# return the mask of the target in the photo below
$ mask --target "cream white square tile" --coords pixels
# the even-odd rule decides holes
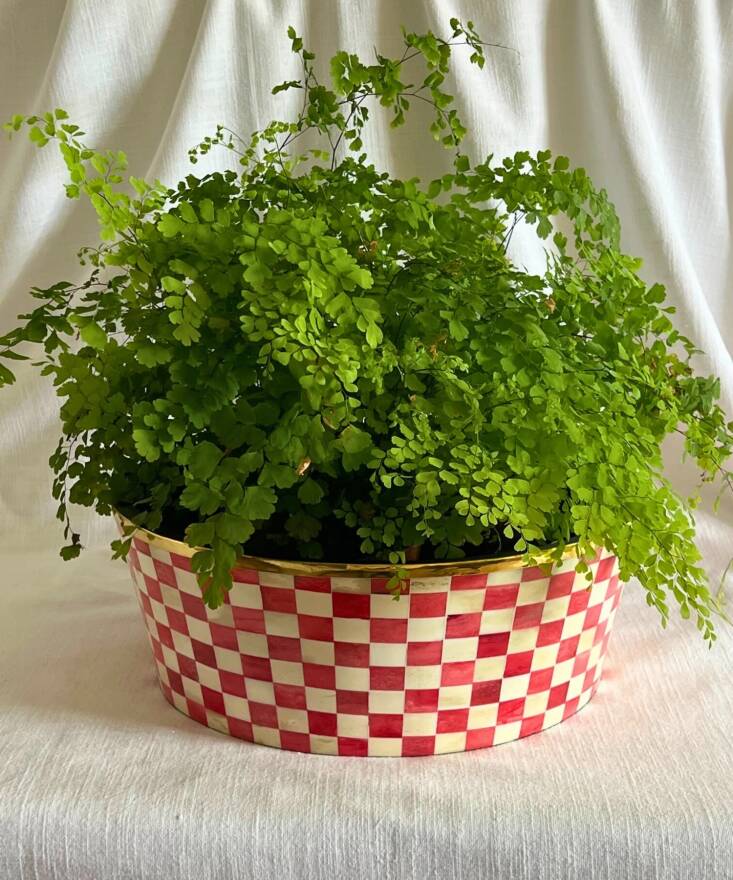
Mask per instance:
[[[276,660],[271,660],[271,666],[273,679],[273,683],[300,686],[304,686],[303,668],[301,663],[288,661]]]
[[[494,746],[515,740],[518,738],[521,731],[521,722],[518,721],[505,724],[498,725],[495,730],[493,742]]]
[[[447,754],[465,750],[466,736],[466,732],[453,732],[451,733],[443,733],[437,734],[435,742],[435,754]]]
[[[343,618],[337,617],[333,619],[333,627],[334,641],[347,642],[368,643],[370,639],[370,621],[356,618]]]
[[[303,662],[333,666],[335,663],[335,652],[334,643],[315,640],[301,639],[301,651]]]
[[[294,580],[293,576],[274,572],[260,571],[258,577],[260,585],[265,586],[282,588],[291,590],[294,586]]]
[[[292,638],[299,638],[299,629],[297,616],[293,614],[280,612],[264,611],[265,628],[268,635],[289,637]]]
[[[335,666],[335,681],[337,690],[369,691],[370,683],[370,672],[368,668]]]
[[[339,737],[364,738],[368,738],[368,715],[361,715],[339,714],[337,720],[337,732]]]
[[[436,733],[437,723],[437,713],[433,712],[425,712],[423,713],[410,713],[405,715],[403,721],[403,735],[410,736],[431,736]]]
[[[273,683],[255,679],[245,678],[245,687],[248,699],[254,702],[262,703],[268,705],[275,705]]]
[[[250,718],[249,708],[247,700],[230,694],[224,693],[223,698],[226,714],[230,717],[249,722]]]
[[[515,610],[514,608],[508,608],[504,609],[495,609],[483,611],[481,620],[480,629],[480,634],[487,634],[501,632],[509,632],[512,628]]]
[[[446,639],[443,648],[443,663],[476,660],[478,648],[478,637],[467,637],[465,638],[452,638]]]
[[[405,673],[405,689],[436,689],[440,687],[441,675],[441,666],[407,666]]]
[[[468,729],[472,730],[485,728],[495,726],[498,714],[498,703],[470,707],[468,718]]]
[[[263,658],[269,657],[269,649],[266,638],[264,634],[253,633],[241,631],[237,631],[237,639],[240,653]]]
[[[476,613],[482,611],[485,599],[486,589],[472,589],[470,590],[454,590],[449,593],[447,604],[447,614],[457,614]]]
[[[439,694],[439,702],[438,706],[440,710],[466,708],[470,706],[471,701],[472,689],[472,685],[453,685],[451,686],[441,686]]]
[[[405,666],[407,659],[407,643],[372,643],[370,646],[370,664],[373,666]]]
[[[305,686],[306,704],[310,711],[314,711],[328,713],[336,713],[336,695],[335,690],[311,687]]]
[[[506,678],[502,680],[501,693],[501,702],[526,697],[528,691],[530,675],[525,673],[524,675],[512,676]]]

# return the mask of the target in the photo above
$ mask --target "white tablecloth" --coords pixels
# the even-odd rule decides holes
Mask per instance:
[[[510,880],[514,878],[714,880],[733,878],[733,759],[730,752],[733,723],[733,633],[721,626],[719,643],[708,652],[693,626],[675,621],[663,635],[637,584],[627,586],[612,640],[603,683],[593,701],[576,716],[542,734],[495,748],[458,755],[411,759],[350,759],[289,753],[245,743],[208,730],[171,709],[157,687],[152,660],[126,569],[99,547],[73,563],[62,563],[51,550],[15,549],[0,545],[0,880],[187,880],[344,878],[364,880]],[[705,519],[702,530],[710,561],[718,566],[733,543],[733,529]]]

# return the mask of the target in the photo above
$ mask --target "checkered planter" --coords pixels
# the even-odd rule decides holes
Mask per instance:
[[[285,564],[245,561],[234,572],[234,585],[225,604],[214,612],[205,606],[190,564],[191,551],[185,545],[138,531],[128,558],[148,632],[163,693],[171,705],[200,723],[248,741],[281,748],[321,754],[360,756],[410,756],[440,754],[490,746],[533,734],[566,719],[588,702],[598,686],[613,619],[621,594],[616,558],[601,552],[592,564],[593,586],[574,571],[574,557],[554,568],[549,577],[537,568],[521,568],[518,558],[478,565],[446,565],[427,568],[451,573],[411,577],[407,593],[396,602],[386,590],[386,578],[370,576],[368,568],[323,566],[327,574],[287,574]]]

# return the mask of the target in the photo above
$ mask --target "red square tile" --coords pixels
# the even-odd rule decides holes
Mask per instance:
[[[162,604],[163,600],[159,582],[155,579],[144,574],[145,589],[150,598],[155,600]]]
[[[200,663],[215,669],[217,668],[217,662],[213,646],[199,641],[193,638],[190,638],[195,659]]]
[[[569,717],[573,714],[578,710],[579,702],[579,697],[575,697],[566,703],[563,713],[563,720]]]
[[[296,614],[296,604],[295,593],[294,589],[263,586],[261,586],[263,609],[267,611]]]
[[[590,651],[588,650],[576,656],[573,666],[572,675],[574,677],[586,671],[590,656]]]
[[[521,724],[520,733],[520,738],[540,732],[543,728],[545,717],[543,713],[542,714],[523,719]]]
[[[146,616],[153,617],[152,606],[149,597],[143,592],[138,590],[137,594],[141,604],[143,610]]]
[[[405,667],[398,667],[372,666],[370,669],[370,688],[373,690],[387,690],[398,691],[404,689],[405,675]]]
[[[590,629],[598,624],[598,622],[602,608],[602,604],[597,604],[587,609],[583,627],[584,630]]]
[[[505,667],[505,676],[515,676],[530,673],[533,655],[533,651],[519,652],[521,653],[509,654],[507,657]]]
[[[255,570],[242,567],[235,567],[232,571],[232,576],[235,583],[259,584],[259,573]]]
[[[186,621],[186,616],[181,612],[168,606],[166,608],[166,613],[170,629],[185,635],[189,634],[188,627]]]
[[[439,710],[437,724],[437,733],[463,732],[467,729],[469,710],[468,708],[461,709]]]
[[[335,689],[335,669],[333,666],[311,663],[303,663],[303,673],[305,685],[311,687],[331,690]]]
[[[478,635],[480,630],[482,614],[480,613],[470,613],[449,615],[446,622],[446,638],[455,638],[470,637]]]
[[[175,569],[187,572],[191,572],[192,571],[190,558],[174,553],[170,553],[171,564]]]
[[[466,734],[466,750],[470,750],[489,747],[493,745],[495,727],[488,727],[486,728],[468,730]]]
[[[409,757],[426,756],[433,755],[435,751],[435,737],[431,736],[405,736],[402,741],[402,756]]]
[[[370,622],[370,641],[384,643],[403,643],[407,641],[407,633],[408,623],[407,619],[377,618],[373,618]]]
[[[186,703],[186,713],[194,720],[205,725],[207,724],[207,719],[206,710],[204,706],[187,698]]]
[[[133,546],[135,547],[136,551],[145,554],[146,556],[150,556],[151,552],[149,544],[145,541],[137,537],[133,537]]]
[[[447,592],[426,593],[412,593],[409,597],[409,616],[412,618],[441,617],[445,615],[447,604]]]
[[[473,684],[471,702],[472,706],[498,703],[500,699],[501,688],[502,684],[501,680],[491,680],[489,681],[477,682]]]
[[[253,734],[251,722],[246,721],[239,719],[228,717],[227,721],[230,735],[252,743],[253,740]]]
[[[437,665],[441,663],[443,645],[442,641],[435,641],[431,642],[409,642],[407,648],[407,664],[412,666],[429,665]]]
[[[547,708],[548,710],[557,707],[565,702],[569,685],[569,681],[558,685],[551,688],[549,694]]]
[[[370,615],[370,595],[353,594],[345,593],[333,593],[332,599],[334,617],[365,619],[369,619]]]
[[[457,662],[448,662],[443,665],[441,672],[441,685],[445,686],[469,684],[473,681],[475,672],[475,661],[461,661]]]
[[[574,636],[561,641],[558,649],[557,660],[556,662],[559,663],[569,659],[575,656],[577,651],[579,640],[579,636]]]
[[[184,611],[186,615],[206,622],[207,618],[206,608],[201,597],[192,595],[185,592],[180,592],[180,595]]]
[[[575,583],[576,575],[575,570],[557,574],[551,576],[550,583],[547,595],[547,600],[564,597],[571,594]]]
[[[603,640],[606,634],[608,625],[608,619],[599,624],[594,635],[593,642],[594,645]]]
[[[184,695],[183,683],[180,674],[172,670],[168,669],[167,673],[171,689],[180,695]]]
[[[497,724],[503,724],[517,721],[522,719],[524,710],[525,698],[518,698],[499,703]]]
[[[353,756],[364,757],[368,756],[368,739],[353,738],[345,737],[338,737],[338,754],[341,756]]]
[[[172,566],[157,559],[154,559],[153,562],[158,580],[163,583],[177,589],[178,586],[176,581],[175,572]]]
[[[365,668],[369,666],[370,652],[370,648],[369,644],[357,644],[345,642],[334,642],[335,664],[341,666]]]
[[[477,658],[481,658],[506,655],[508,649],[510,634],[509,632],[501,632],[497,633],[488,633],[479,636],[477,654]]]
[[[369,714],[369,735],[372,737],[402,737],[403,714]]]
[[[301,614],[298,614],[298,619],[299,631],[301,638],[319,641],[333,641],[333,619],[324,617]]]
[[[294,662],[302,662],[301,644],[300,640],[296,638],[280,636],[266,635],[270,659]]]
[[[582,688],[582,692],[586,691],[593,686],[595,679],[596,671],[596,667],[591,667],[586,671],[583,682]]]
[[[242,674],[235,673],[223,670],[219,670],[219,674],[221,682],[222,691],[233,696],[237,696],[242,698],[246,698],[246,692],[244,678]]]
[[[160,662],[164,664],[165,663],[160,642],[158,640],[151,636],[150,639],[152,650],[156,659]]]
[[[588,605],[591,594],[590,589],[582,589],[573,593],[570,598],[567,614],[569,616],[578,612],[585,611]]]
[[[289,731],[284,730],[280,730],[280,742],[281,748],[296,752],[311,753],[310,738],[309,734]]]
[[[193,681],[198,681],[198,673],[195,660],[186,656],[181,654],[177,654],[177,658],[180,672]]]
[[[272,672],[269,659],[244,654],[240,655],[242,660],[243,673],[246,678],[272,682]]]
[[[368,714],[369,693],[365,691],[336,690],[336,698],[337,712],[341,714],[360,715],[364,715]]]
[[[333,713],[318,712],[309,710],[307,712],[309,728],[310,733],[319,735],[336,737],[337,733],[337,715]]]
[[[451,579],[451,591],[455,590],[478,589],[486,587],[487,579],[487,574],[454,575]]]
[[[134,570],[141,571],[141,568],[137,552],[133,546],[131,546],[128,552],[127,561],[134,578]]]
[[[222,693],[212,689],[202,684],[201,688],[203,697],[203,702],[206,708],[219,714],[225,714],[225,710]]]
[[[521,629],[535,627],[539,626],[541,621],[544,607],[544,602],[539,602],[526,605],[517,606],[515,612],[513,625],[514,629]]]
[[[526,567],[522,569],[522,574],[521,576],[522,582],[534,581],[544,579],[549,579],[549,570],[545,567],[533,566],[535,567]]]
[[[371,593],[382,595],[392,592],[386,587],[390,579],[383,577],[372,577],[370,580]],[[403,595],[409,591],[409,581],[406,583],[403,582],[401,595]]]
[[[259,609],[242,608],[233,604],[232,609],[233,619],[236,630],[253,633],[262,634],[266,632],[264,616],[264,612]]]
[[[278,729],[277,711],[275,706],[261,703],[249,700],[249,705],[250,717],[252,725]]]
[[[551,686],[554,671],[554,667],[535,671],[530,673],[529,685],[528,690],[528,694],[538,693],[549,690]]]
[[[408,689],[405,693],[405,712],[437,712],[439,700],[439,689]]]
[[[595,578],[595,582],[598,583],[608,579],[612,574],[615,562],[615,557],[609,556],[600,560],[597,567]]]
[[[275,702],[277,706],[284,708],[300,709],[302,710],[306,709],[306,702],[305,687],[297,685],[281,684],[276,683],[273,685]]]
[[[519,589],[519,583],[514,584],[502,585],[488,585],[484,602],[484,610],[497,610],[509,608],[516,606]]]
[[[234,651],[238,651],[238,643],[236,630],[232,627],[223,625],[213,622],[209,623],[213,644],[219,647]]]
[[[331,591],[331,581],[329,577],[295,576],[294,581],[295,588],[309,591],[327,593]]]
[[[549,622],[540,625],[537,642],[537,647],[543,647],[557,643],[561,640],[564,623],[564,619]]]

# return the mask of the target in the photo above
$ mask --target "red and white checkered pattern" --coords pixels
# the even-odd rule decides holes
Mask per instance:
[[[213,611],[205,606],[188,558],[172,553],[141,532],[135,537],[129,560],[165,696],[179,711],[214,729],[260,744],[312,753],[357,756],[411,756],[439,754],[491,746],[535,733],[566,719],[589,701],[599,683],[612,623],[621,595],[615,556],[602,552],[592,564],[593,586],[574,571],[574,558],[555,568],[549,577],[537,568],[493,570],[489,573],[415,578],[398,602],[386,591],[384,578],[323,576],[309,577],[238,568],[225,604]]]

